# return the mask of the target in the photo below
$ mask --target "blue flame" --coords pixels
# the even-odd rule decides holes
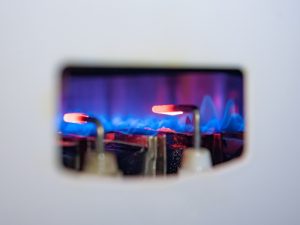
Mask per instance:
[[[115,131],[119,131],[130,134],[141,134],[152,135],[157,133],[159,129],[166,128],[183,133],[189,133],[193,131],[192,116],[187,114],[176,116],[169,116],[163,115],[151,114],[142,118],[130,115],[124,116],[115,116],[109,120],[107,116],[101,116],[95,115],[103,124],[106,132]],[[236,106],[233,100],[228,100],[222,117],[218,116],[215,105],[211,97],[205,95],[200,108],[201,122],[200,126],[203,133],[228,132],[242,132],[244,129],[244,118],[235,110]],[[59,126],[59,131],[64,134],[75,134],[85,136],[91,136],[96,134],[95,125],[89,123],[85,124],[78,124],[68,123],[60,119]]]
[[[234,111],[235,107],[235,105],[234,101],[230,100],[229,100],[226,105],[224,115],[220,124],[221,124],[221,131],[243,131],[244,129],[244,120],[242,116],[238,113]]]
[[[236,106],[233,100],[228,100],[225,107],[224,114],[222,118],[218,118],[217,113],[217,111],[212,99],[208,96],[205,96],[200,108],[201,122],[201,131],[205,133],[224,132],[240,132],[244,131],[244,120],[242,116],[237,112],[236,111]]]

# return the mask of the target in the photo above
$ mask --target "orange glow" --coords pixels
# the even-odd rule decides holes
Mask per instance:
[[[63,118],[65,122],[76,123],[81,124],[86,123],[88,118],[89,118],[86,114],[78,113],[66,113]]]
[[[175,116],[173,115],[178,115],[183,114],[183,111],[176,110],[176,106],[174,105],[157,105],[152,107],[152,112],[160,114],[170,115]]]
[[[157,131],[171,133],[175,133],[177,132],[169,128],[163,127],[158,129],[157,130]]]

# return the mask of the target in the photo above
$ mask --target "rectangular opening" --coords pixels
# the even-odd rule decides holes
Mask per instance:
[[[119,174],[125,175],[154,176],[169,174],[177,174],[181,167],[183,154],[186,149],[195,147],[196,137],[200,139],[201,147],[209,150],[213,165],[224,163],[241,156],[243,152],[245,123],[244,116],[244,84],[242,71],[236,69],[180,68],[144,68],[122,67],[74,67],[66,67],[61,74],[61,85],[57,116],[57,127],[59,148],[62,164],[65,168],[82,172],[97,173],[100,161],[96,160],[103,144],[103,151],[113,156]],[[195,110],[200,112],[199,133],[195,132],[197,125],[195,118]],[[94,121],[97,120],[104,129],[103,135],[99,134],[99,125]]]

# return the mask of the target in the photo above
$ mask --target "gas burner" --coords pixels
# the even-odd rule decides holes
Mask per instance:
[[[123,175],[144,175],[146,158],[148,150],[148,135],[139,135],[127,134],[120,132],[110,132],[105,134],[105,151],[110,152],[116,155],[118,166]],[[202,134],[202,147],[207,148],[211,153],[213,165],[217,165],[239,157],[242,153],[243,145],[243,133],[214,133],[212,134]],[[163,137],[165,137],[166,156],[164,158],[163,153],[157,160],[157,175],[164,175],[163,168],[164,160],[166,161],[166,174],[177,174],[181,166],[182,159],[184,150],[193,146],[193,135],[189,134],[168,132],[159,132],[157,136],[159,140]],[[79,171],[84,171],[86,155],[87,153],[96,151],[96,137],[90,136],[86,137],[71,135],[60,136],[60,147],[62,150],[63,165],[67,168]]]

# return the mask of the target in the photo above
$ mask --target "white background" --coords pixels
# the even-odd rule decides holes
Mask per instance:
[[[0,130],[0,225],[17,224],[173,224],[300,224],[299,203],[300,180],[299,173],[300,147],[300,96],[299,92],[300,80],[300,5],[298,1],[213,1],[134,1],[130,0],[116,1],[68,1],[54,0],[46,2],[2,0],[0,6],[0,101],[1,105]],[[104,63],[127,62],[131,63],[179,65],[205,65],[242,66],[247,74],[248,155],[237,163],[214,172],[187,179],[155,182],[141,181],[118,181],[72,176],[61,172],[55,163],[56,151],[54,144],[54,119],[58,72],[61,66],[70,61]]]

